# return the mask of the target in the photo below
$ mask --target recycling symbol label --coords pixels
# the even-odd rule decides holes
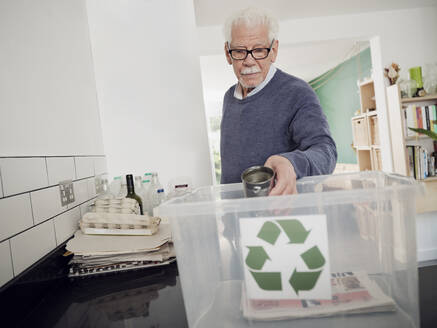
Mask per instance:
[[[256,299],[332,299],[331,288],[326,215],[307,215],[301,216],[250,218],[240,218],[241,248],[247,298]]]

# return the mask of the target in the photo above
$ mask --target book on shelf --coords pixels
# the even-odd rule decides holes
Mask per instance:
[[[404,114],[404,124],[405,136],[409,137],[413,137],[418,135],[417,133],[409,129],[409,127],[414,128],[419,128],[435,132],[437,133],[437,104],[421,106],[415,104],[411,104],[406,107]]]
[[[421,180],[436,175],[435,168],[436,161],[435,154],[430,154],[427,149],[421,146],[416,146],[408,145],[407,149],[409,168],[409,176],[413,177],[416,179]]]

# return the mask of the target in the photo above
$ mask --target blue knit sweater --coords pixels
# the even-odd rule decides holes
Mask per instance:
[[[273,77],[265,87],[254,95],[241,100],[237,99],[233,96],[236,85],[232,86],[225,94],[223,105],[223,115],[221,125],[221,162],[222,168],[221,183],[232,183],[241,182],[241,174],[246,168],[256,165],[263,165],[270,155],[281,155],[287,158],[292,163],[298,178],[314,175],[329,174],[334,170],[337,158],[336,145],[330,134],[328,123],[315,93],[307,83],[278,69]]]

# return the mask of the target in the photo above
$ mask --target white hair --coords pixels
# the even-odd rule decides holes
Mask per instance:
[[[268,30],[268,35],[270,42],[277,38],[279,27],[277,20],[268,12],[255,7],[249,7],[239,11],[235,13],[227,19],[224,25],[223,30],[225,38],[227,42],[231,43],[232,33],[232,27],[240,25],[244,25],[248,27],[253,27],[257,26],[262,25],[266,26]]]

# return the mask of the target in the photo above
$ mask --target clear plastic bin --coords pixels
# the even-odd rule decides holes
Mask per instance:
[[[423,192],[423,187],[412,179],[380,172],[358,172],[360,173],[309,177],[299,180],[297,185],[298,195],[254,198],[244,198],[242,184],[221,185],[199,188],[190,194],[168,201],[156,209],[156,214],[163,218],[168,218],[171,223],[186,311],[190,327],[336,327],[358,327],[386,328],[419,327],[418,288],[418,278],[416,258],[415,207],[415,197]],[[376,283],[380,290],[394,301],[395,311],[371,312],[358,314],[332,313],[328,316],[314,317],[304,315],[299,319],[271,320],[258,321],[243,315],[242,307],[250,301],[244,298],[244,262],[240,245],[240,218],[274,217],[316,215],[325,215],[328,236],[329,264],[331,272],[364,272],[372,282]]]

